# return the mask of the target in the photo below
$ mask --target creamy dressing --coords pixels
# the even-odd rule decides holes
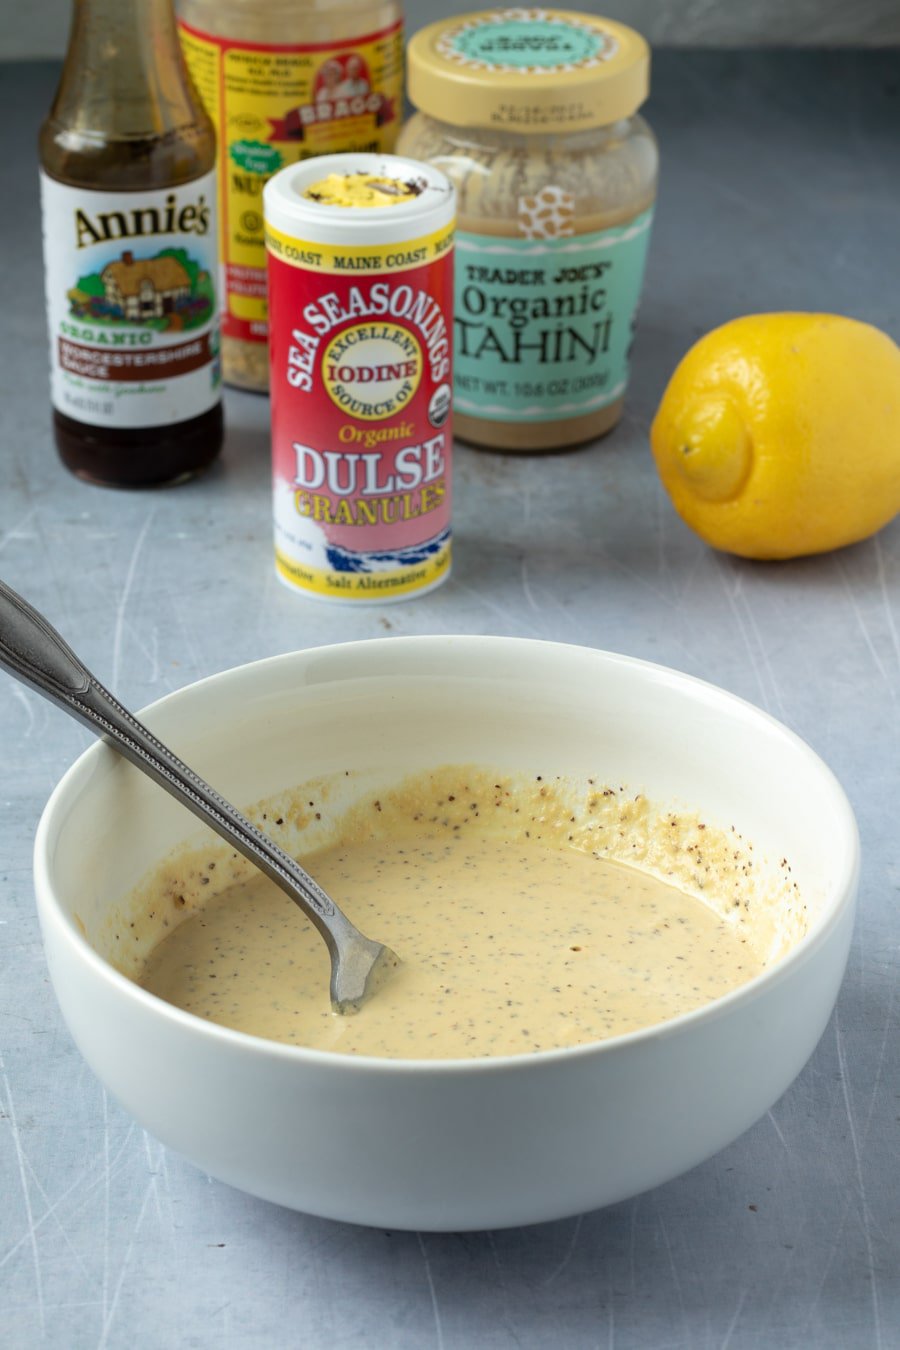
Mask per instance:
[[[322,939],[284,893],[261,875],[230,886],[181,923],[150,953],[140,982],[150,991],[193,1014],[256,1036],[337,1052],[399,1058],[458,1058],[525,1053],[594,1041],[665,1021],[711,1001],[760,973],[764,963],[742,935],[706,905],[643,871],[575,849],[531,839],[496,836],[478,826],[449,828],[423,819],[386,838],[357,837],[304,858],[304,864],[363,931],[395,948],[403,966],[356,1016],[335,1017],[328,1001],[329,961]]]

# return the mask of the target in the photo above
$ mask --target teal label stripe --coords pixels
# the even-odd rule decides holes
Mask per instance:
[[[621,398],[628,381],[629,358],[653,214],[652,207],[627,224],[604,231],[545,240],[505,238],[461,231],[456,234],[454,406],[464,414],[495,421],[544,421],[581,416]]]
[[[606,45],[603,33],[560,21],[554,22],[511,18],[503,21],[488,21],[465,28],[452,41],[453,48],[468,59],[492,66],[556,69],[575,65],[593,58]]]

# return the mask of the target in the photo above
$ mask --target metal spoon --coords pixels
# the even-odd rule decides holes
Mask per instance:
[[[265,873],[305,912],[325,940],[331,959],[330,997],[334,1012],[343,1014],[357,1010],[400,962],[390,949],[363,936],[312,877],[294,860],[163,745],[94,678],[46,619],[0,580],[0,666],[88,726],[188,808]]]

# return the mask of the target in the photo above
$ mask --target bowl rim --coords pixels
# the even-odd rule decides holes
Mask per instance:
[[[173,690],[137,711],[141,719],[208,687],[265,667],[271,668],[321,656],[357,653],[366,648],[424,647],[428,645],[525,646],[581,655],[666,678],[670,684],[691,687],[733,712],[761,720],[803,755],[821,776],[846,829],[846,855],[843,873],[832,876],[821,915],[788,952],[753,978],[721,996],[667,1020],[604,1039],[511,1055],[440,1058],[402,1058],[349,1054],[271,1040],[224,1026],[179,1008],[138,985],[97,952],[56,897],[51,879],[50,840],[55,818],[97,758],[118,753],[99,739],[80,753],[57,782],[39,817],[33,848],[34,883],[39,915],[52,920],[83,963],[116,991],[151,1013],[195,1036],[208,1037],[235,1051],[296,1064],[312,1064],[338,1072],[382,1074],[448,1074],[523,1071],[529,1066],[567,1062],[597,1055],[612,1056],[638,1046],[678,1037],[704,1022],[718,1020],[740,1005],[753,1002],[808,962],[855,907],[860,868],[860,835],[852,805],[835,774],[814,749],[790,727],[746,699],[697,676],[646,659],[578,644],[506,635],[428,634],[369,638],[288,651],[223,669]]]

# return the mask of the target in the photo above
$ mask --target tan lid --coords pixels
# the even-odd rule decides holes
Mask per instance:
[[[573,131],[609,124],[634,113],[649,93],[649,47],[634,29],[607,19],[564,10],[518,7],[483,11],[436,22],[415,33],[408,46],[408,89],[413,104],[427,115],[455,126],[490,127],[525,134]]]

